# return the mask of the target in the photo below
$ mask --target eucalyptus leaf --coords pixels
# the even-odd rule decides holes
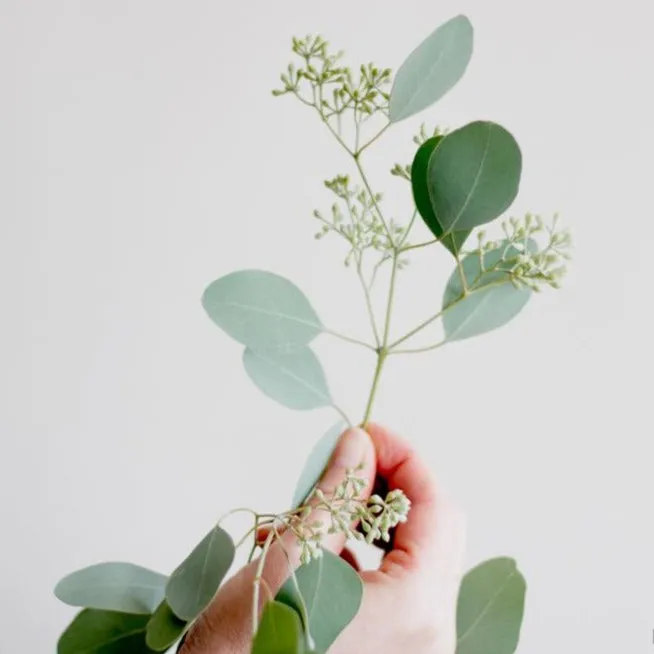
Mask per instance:
[[[152,651],[147,646],[145,640],[146,626],[151,616],[144,615],[136,615],[92,609],[85,609],[77,615],[59,639],[57,647],[57,654],[148,654]]]
[[[168,602],[164,599],[148,622],[146,629],[146,643],[149,648],[156,652],[163,652],[168,650],[183,634],[187,625],[186,621],[180,620],[173,612]]]
[[[398,70],[390,95],[390,121],[394,123],[409,117],[425,109],[443,97],[462,77],[472,56],[473,46],[473,29],[469,20],[464,15],[458,15],[440,26],[412,52]]]
[[[236,340],[247,346],[260,349],[305,345],[323,330],[321,322],[308,300],[299,288],[285,278],[270,272],[255,270],[243,270],[226,275],[210,284],[203,294],[202,303],[208,315],[215,323]]]
[[[91,566],[72,573],[63,578],[55,587],[55,594],[62,602],[74,606],[135,614],[151,614],[163,599],[167,577],[158,573],[130,563],[120,562],[107,562]]]
[[[417,151],[411,166],[411,179],[414,201],[417,209],[423,220],[434,235],[455,257],[465,242],[471,230],[455,231],[444,235],[444,231],[436,218],[431,202],[427,180],[427,176],[429,161],[434,151],[442,140],[443,136],[434,136],[423,143]]]
[[[299,595],[292,578],[287,581],[277,594],[276,600],[294,608],[304,621],[308,620],[304,630],[309,633],[317,649],[326,651],[357,614],[361,604],[363,593],[363,587],[361,579],[355,570],[346,562],[338,556],[324,549],[322,556],[298,568],[296,572],[296,577],[301,596]],[[305,615],[301,597],[307,611]]]
[[[513,654],[517,648],[523,616],[526,590],[525,580],[517,568],[515,561],[509,558],[496,558],[488,561],[471,570],[463,579],[459,595],[457,609],[457,643],[456,654]]]
[[[521,174],[522,158],[519,146],[512,135],[500,125],[486,121],[476,121],[469,124],[444,136],[429,158],[427,180],[430,200],[435,219],[445,233],[472,229],[498,217],[511,205],[518,192]]]
[[[256,351],[249,348],[244,351],[243,360],[245,370],[258,388],[269,397],[289,408],[297,410],[308,410],[332,405],[332,401],[323,369],[318,359],[311,349],[305,346],[287,350]]]
[[[253,654],[304,654],[305,650],[301,621],[295,610],[277,601],[268,601],[264,608],[257,632],[255,636],[251,652]]]
[[[180,619],[190,622],[198,616],[211,601],[232,564],[235,552],[235,547],[229,534],[217,525],[211,530],[172,574],[166,587],[166,598],[175,615]]]

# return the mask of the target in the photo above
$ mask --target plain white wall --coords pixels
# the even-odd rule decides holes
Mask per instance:
[[[224,510],[240,505],[284,509],[305,455],[333,418],[327,411],[296,415],[260,395],[242,372],[240,348],[207,320],[198,300],[208,282],[236,268],[268,268],[298,281],[326,322],[363,335],[366,325],[353,275],[342,267],[340,243],[313,241],[312,209],[330,202],[321,180],[352,169],[313,115],[291,99],[273,99],[269,92],[289,59],[290,36],[319,31],[348,52],[352,63],[370,60],[396,68],[412,48],[437,25],[457,13],[467,12],[476,29],[476,55],[462,83],[436,107],[394,129],[368,156],[371,174],[394,208],[409,200],[404,184],[385,173],[395,161],[411,160],[411,138],[421,121],[457,126],[476,118],[497,120],[514,132],[524,152],[524,182],[513,212],[559,210],[576,238],[575,262],[564,290],[536,297],[520,317],[503,330],[417,358],[395,359],[383,382],[375,416],[410,437],[469,515],[469,563],[500,554],[515,555],[530,584],[521,652],[651,653],[654,624],[654,549],[651,403],[652,321],[651,255],[654,242],[652,202],[654,130],[652,4],[639,0],[607,3],[482,0],[316,2],[123,0],[2,0],[0,22],[0,298],[1,316],[0,583],[2,651],[53,652],[57,636],[75,612],[55,601],[51,589],[61,575],[91,562],[126,559],[170,572]],[[446,255],[434,250],[415,254],[413,266],[401,277],[398,331],[432,312],[451,264]],[[372,371],[368,354],[322,337],[319,342],[334,392],[354,415],[360,414]]]

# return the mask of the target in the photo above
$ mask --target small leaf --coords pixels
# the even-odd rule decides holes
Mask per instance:
[[[427,180],[427,174],[429,161],[435,149],[442,140],[443,136],[434,136],[423,143],[417,151],[411,166],[411,180],[414,200],[417,210],[430,230],[452,254],[456,255],[460,250],[472,230],[455,231],[443,236],[443,230],[435,216],[431,203]]]
[[[259,349],[305,345],[324,329],[319,318],[303,293],[291,281],[270,272],[255,270],[244,270],[229,274],[213,282],[204,292],[202,302],[209,317],[228,334],[244,345]]]
[[[471,570],[463,579],[458,599],[457,614],[457,643],[456,654],[513,654],[517,648],[523,616],[526,590],[526,583],[512,559],[506,558],[497,558],[486,562]]]
[[[185,621],[181,620],[175,616],[169,604],[164,599],[148,622],[146,629],[146,643],[149,648],[156,652],[160,652],[167,651],[183,634],[187,624]]]
[[[297,581],[306,609],[309,624],[304,627],[311,636],[317,649],[326,651],[356,615],[360,607],[363,594],[363,586],[360,577],[352,567],[337,555],[325,550],[322,556],[297,569],[296,574]],[[280,590],[275,599],[297,610],[299,616],[305,616],[302,602],[292,579],[289,579]]]
[[[459,15],[440,26],[412,52],[398,70],[391,92],[390,103],[390,122],[395,123],[423,110],[443,97],[462,77],[472,56],[473,44],[473,29],[469,20],[464,15]]]
[[[294,508],[301,506],[304,502],[321,477],[328,464],[332,454],[346,426],[344,422],[340,421],[329,429],[317,442],[309,455],[296,486],[293,496],[292,504]]]
[[[269,601],[265,605],[257,632],[255,636],[251,652],[255,654],[303,654],[305,650],[301,622],[297,612],[278,601]]]
[[[429,160],[427,176],[429,193],[432,209],[437,222],[445,232],[469,230],[495,219],[509,207],[517,195],[520,183],[522,160],[520,149],[512,135],[502,127],[492,122],[476,121],[446,135],[434,150]]]
[[[213,598],[223,579],[229,570],[234,559],[235,549],[230,535],[217,525],[205,537],[182,563],[172,574],[166,588],[166,598],[175,615],[182,620],[192,621],[203,611]]]
[[[309,347],[301,347],[290,350],[279,350],[257,351],[247,348],[242,356],[245,370],[256,385],[263,393],[286,407],[297,410],[307,410],[333,405],[323,370],[318,359]]]
[[[146,626],[150,617],[146,615],[133,615],[115,612],[92,609],[85,609],[77,615],[59,639],[57,649],[57,654],[149,654],[150,651],[145,642]]]
[[[107,562],[91,566],[69,574],[58,583],[54,591],[57,598],[68,605],[134,614],[151,614],[163,599],[167,577],[158,573],[130,563],[118,562]]]

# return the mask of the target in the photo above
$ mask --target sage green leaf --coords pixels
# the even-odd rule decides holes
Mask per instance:
[[[465,297],[459,269],[455,269],[446,286],[443,299],[443,326],[447,340],[461,340],[479,335],[501,327],[514,318],[524,307],[530,298],[533,291],[525,287],[516,288],[511,281],[509,273],[512,261],[521,253],[505,241],[496,249],[483,254],[483,269],[481,255],[471,253],[462,260],[462,269],[469,292]],[[537,245],[531,240],[526,247],[532,249]]]
[[[229,274],[213,282],[204,292],[202,302],[209,317],[227,333],[242,344],[258,349],[284,347],[308,344],[324,327],[308,300],[298,287],[283,277],[269,272],[257,270],[244,270]]]
[[[332,454],[346,426],[342,420],[334,425],[320,438],[311,451],[299,478],[293,495],[292,506],[296,508],[302,505],[312,490],[320,479],[330,460]]]
[[[427,176],[429,194],[435,219],[445,233],[472,229],[496,218],[510,206],[517,195],[520,183],[522,160],[520,149],[512,135],[502,127],[492,122],[476,121],[446,135],[434,150],[429,160]]]
[[[245,370],[258,388],[265,394],[286,407],[297,410],[308,410],[332,405],[332,401],[323,369],[318,359],[311,349],[305,346],[287,350],[256,351],[249,348],[244,351],[243,360]]]
[[[287,581],[277,594],[276,600],[295,609],[305,622],[305,629],[311,636],[317,649],[327,651],[336,638],[354,618],[360,607],[363,594],[363,585],[360,577],[350,565],[338,556],[325,550],[319,559],[315,559],[297,569],[296,576],[301,598],[292,578]],[[301,597],[307,609],[305,614]]]
[[[427,226],[438,240],[455,256],[460,250],[469,235],[471,230],[454,231],[444,235],[444,231],[437,220],[432,207],[427,180],[428,165],[432,154],[442,140],[443,136],[434,136],[421,145],[417,151],[411,166],[411,179],[414,201],[418,211]]]
[[[198,616],[211,601],[232,564],[235,552],[235,547],[229,534],[217,525],[211,530],[182,563],[172,574],[166,587],[166,598],[175,615],[180,619],[190,622]]]
[[[412,52],[398,70],[390,95],[390,122],[395,123],[411,116],[423,110],[443,97],[462,77],[472,56],[473,46],[473,29],[469,20],[464,15],[459,15],[440,26]]]
[[[146,631],[146,643],[149,648],[156,652],[162,652],[166,651],[181,637],[185,630],[187,623],[176,616],[165,599],[159,606],[147,624]]]
[[[304,654],[305,650],[301,622],[298,614],[291,608],[277,601],[269,601],[265,605],[252,648],[252,654]]]
[[[135,614],[151,614],[162,600],[164,596],[167,577],[158,573],[130,563],[118,562],[107,562],[91,566],[72,573],[63,578],[55,587],[55,594],[62,602],[74,606]]]
[[[513,654],[517,648],[523,616],[526,590],[525,580],[517,568],[515,561],[509,558],[496,558],[488,561],[471,570],[463,579],[459,595],[457,609],[457,643],[456,654]]]
[[[146,615],[135,615],[92,609],[85,609],[77,615],[59,639],[57,647],[57,654],[147,654],[151,653],[145,642],[146,626],[150,617]]]

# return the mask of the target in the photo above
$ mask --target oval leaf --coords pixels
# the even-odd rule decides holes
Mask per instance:
[[[149,654],[149,650],[145,642],[146,625],[151,616],[126,614],[92,609],[86,609],[78,614],[59,639],[57,649],[57,654]]]
[[[513,654],[517,648],[523,616],[526,590],[526,583],[512,559],[506,558],[497,558],[486,562],[471,570],[463,579],[458,599],[457,614],[457,643],[456,654]]]
[[[517,195],[521,174],[522,159],[519,147],[512,135],[502,127],[492,122],[478,121],[469,124],[444,136],[429,159],[428,170],[428,189],[433,212],[437,222],[445,232],[468,230],[495,219],[509,207]]]
[[[462,77],[472,56],[473,46],[473,29],[469,20],[464,15],[459,15],[440,26],[411,53],[399,69],[395,78],[390,97],[390,121],[395,123],[423,110],[443,97]]]
[[[465,242],[471,230],[455,231],[445,235],[443,230],[435,216],[431,203],[427,180],[428,165],[432,154],[442,140],[443,136],[434,136],[423,143],[417,151],[411,166],[411,180],[414,200],[416,207],[424,222],[434,235],[455,257]]]
[[[169,604],[164,600],[159,606],[147,624],[146,631],[146,643],[149,648],[156,652],[161,652],[166,651],[181,637],[185,630],[187,623],[175,616]]]
[[[321,322],[304,294],[290,281],[273,273],[256,270],[245,270],[229,274],[213,282],[204,292],[202,302],[207,313],[214,322],[231,336],[244,345],[260,349],[308,344],[322,329]]]
[[[151,614],[163,599],[167,577],[158,573],[130,563],[118,562],[108,562],[91,566],[72,573],[61,580],[55,588],[55,594],[62,602],[74,606],[135,614]]]
[[[233,542],[229,534],[217,525],[213,530],[208,533],[179,567],[172,574],[166,587],[166,598],[175,615],[182,620],[191,621],[197,617],[211,601],[233,562],[235,551]]]
[[[277,595],[276,600],[294,608],[304,620],[308,618],[308,623],[304,628],[311,636],[316,648],[325,652],[355,616],[360,608],[363,594],[363,585],[359,576],[351,566],[337,555],[325,550],[320,558],[298,568],[296,572],[297,583],[307,611],[305,616],[302,603],[292,578],[286,582]]]
[[[255,636],[251,652],[255,654],[305,654],[304,641],[300,619],[296,611],[277,601],[270,601],[265,605],[257,632]]]
[[[245,370],[258,388],[265,394],[286,407],[297,410],[308,410],[332,405],[332,400],[321,364],[311,349],[306,346],[289,350],[271,350],[264,352],[246,349],[243,356]]]

